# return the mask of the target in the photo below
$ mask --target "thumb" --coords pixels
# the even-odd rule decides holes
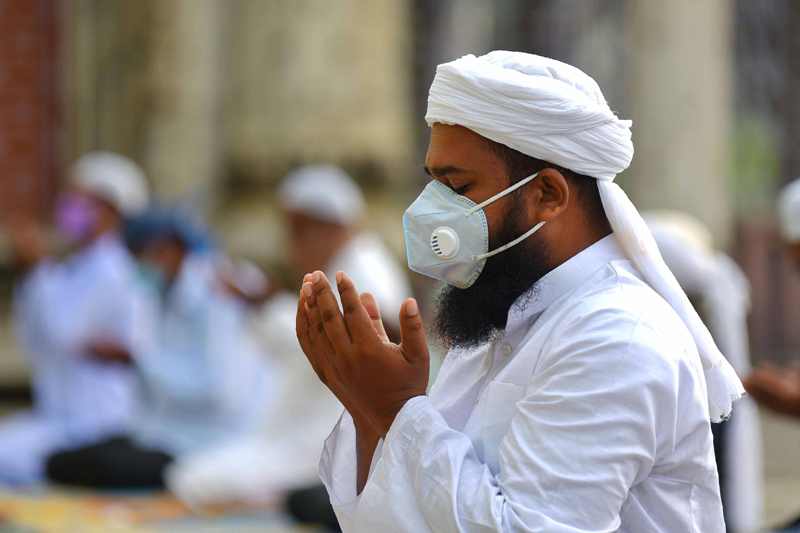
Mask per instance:
[[[403,305],[399,316],[401,329],[401,343],[400,347],[402,352],[408,361],[413,364],[422,363],[427,363],[429,359],[428,347],[426,341],[422,320],[419,311],[418,302],[412,298],[405,301]]]

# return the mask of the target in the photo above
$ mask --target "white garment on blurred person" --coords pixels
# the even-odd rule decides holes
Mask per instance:
[[[323,442],[341,414],[342,407],[309,366],[296,338],[295,323],[297,296],[283,293],[268,301],[258,322],[260,335],[281,368],[281,383],[276,385],[276,401],[257,433],[245,438],[230,441],[215,449],[177,461],[169,467],[166,476],[167,486],[184,502],[193,506],[239,501],[254,503],[279,500],[289,490],[306,487],[319,482],[318,465]],[[386,323],[399,329],[399,308],[411,294],[410,286],[399,264],[376,236],[369,234],[356,234],[338,251],[325,271],[331,278],[339,270],[346,271],[360,292],[370,292],[375,296]]]
[[[738,375],[747,377],[752,371],[749,355],[747,317],[750,307],[749,283],[738,265],[727,255],[714,249],[710,231],[698,220],[688,214],[677,212],[653,212],[643,214],[665,262],[689,297],[693,298],[715,341]],[[726,469],[721,474],[721,487],[728,531],[752,531],[762,526],[764,518],[763,448],[759,415],[756,403],[748,396],[738,402],[730,420],[724,423],[723,456],[721,460]]]
[[[338,251],[324,270],[328,279],[335,279],[336,272],[343,271],[350,277],[359,293],[369,292],[375,297],[381,312],[383,323],[399,331],[399,312],[404,301],[411,296],[411,289],[403,269],[378,237],[370,233],[360,233],[355,235]]]
[[[28,355],[32,367],[33,409],[0,422],[0,482],[35,482],[43,479],[46,457],[56,450],[85,445],[127,432],[130,428],[135,402],[135,376],[127,366],[91,359],[87,345],[97,341],[111,342],[131,351],[137,334],[137,307],[141,302],[135,279],[135,263],[117,234],[106,234],[62,263],[43,262],[31,272],[15,293],[15,315],[20,351]]]
[[[252,428],[267,407],[270,398],[271,372],[249,333],[246,310],[237,302],[216,287],[216,259],[211,255],[189,254],[184,259],[175,282],[165,293],[155,297],[158,301],[150,314],[155,320],[153,339],[134,353],[136,365],[141,375],[143,402],[133,432],[134,441],[141,446],[165,452],[174,457],[191,454]]]
[[[234,502],[262,504],[281,501],[286,491],[318,483],[318,457],[330,427],[341,415],[342,406],[319,380],[313,371],[309,372],[307,361],[298,344],[294,332],[297,298],[292,294],[280,293],[266,304],[257,325],[259,333],[280,369],[281,380],[274,387],[275,400],[257,431],[237,439],[232,439],[201,453],[179,459],[168,468],[165,478],[168,487],[185,503],[193,507]]]
[[[778,200],[778,208],[782,234],[786,241],[793,243],[800,242],[800,178],[783,187]]]

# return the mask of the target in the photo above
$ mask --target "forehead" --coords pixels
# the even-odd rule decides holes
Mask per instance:
[[[447,125],[437,123],[433,125],[426,160],[426,164],[429,169],[441,168],[451,166],[472,170],[496,170],[502,166],[502,159],[490,150],[487,139],[467,128],[456,125]]]

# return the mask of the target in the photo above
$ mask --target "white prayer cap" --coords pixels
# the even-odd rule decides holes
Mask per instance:
[[[70,180],[89,192],[109,202],[122,217],[130,217],[142,213],[147,207],[149,200],[149,193],[147,181],[144,173],[139,166],[129,159],[116,153],[101,151],[86,153],[76,161],[70,171]]]
[[[284,210],[303,214],[316,219],[343,225],[351,225],[361,221],[365,210],[365,201],[361,190],[351,177],[338,167],[320,164],[300,167],[288,173],[279,186],[278,195]]]
[[[778,205],[781,229],[782,234],[786,240],[793,243],[800,242],[800,178],[784,187],[780,194]]]
[[[715,344],[710,334],[661,256],[655,241],[644,221],[623,190],[613,182],[616,174],[628,167],[633,155],[630,121],[619,120],[609,107],[595,81],[577,68],[548,58],[517,52],[496,51],[481,57],[470,55],[439,66],[430,90],[426,118],[429,125],[436,123],[464,126],[487,138],[528,155],[598,179],[598,187],[608,220],[627,254],[644,278],[676,311],[695,340],[707,382],[709,415],[712,421],[718,422],[729,416],[733,402],[741,398],[744,390],[740,381]]]
[[[670,210],[655,210],[641,213],[643,217],[660,247],[660,236],[665,235],[663,238],[682,242],[685,246],[690,246],[693,252],[700,253],[712,253],[715,249],[712,232],[705,224],[695,217],[687,213]]]

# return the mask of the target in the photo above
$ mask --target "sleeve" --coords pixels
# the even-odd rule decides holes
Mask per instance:
[[[355,526],[356,511],[359,505],[360,496],[356,494],[357,484],[356,432],[352,416],[345,410],[330,436],[326,439],[320,463],[319,475],[328,493],[338,521],[343,533],[352,533],[356,531]],[[384,443],[382,439],[378,444],[372,459],[369,476],[371,478],[381,456]]]
[[[369,515],[371,530],[391,530],[400,513],[417,524],[416,530],[456,532],[521,532],[574,533],[618,530],[621,522],[619,514],[631,486],[647,477],[657,455],[656,417],[663,425],[675,427],[674,370],[657,353],[665,348],[642,337],[637,321],[607,316],[603,318],[584,318],[580,328],[568,328],[543,351],[538,369],[514,409],[509,430],[499,445],[499,472],[493,473],[479,456],[471,438],[450,428],[425,396],[413,399],[402,408],[387,436],[380,462],[361,496],[359,517]],[[494,419],[488,403],[483,420],[483,431],[490,433]],[[399,509],[399,514],[385,513],[387,508]]]
[[[13,292],[13,324],[16,337],[21,349],[17,351],[22,354],[29,355],[37,349],[37,333],[41,334],[41,326],[37,323],[42,311],[49,307],[45,305],[49,278],[48,274],[52,269],[52,264],[48,262],[37,266],[24,278],[15,284]]]

